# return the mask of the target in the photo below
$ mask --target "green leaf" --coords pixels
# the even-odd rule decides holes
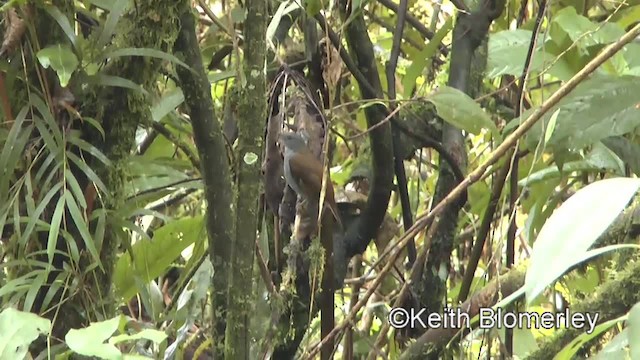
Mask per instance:
[[[151,109],[152,119],[157,122],[161,120],[168,114],[175,110],[178,106],[184,102],[184,95],[179,88],[164,94],[160,101],[154,105]]]
[[[30,287],[24,299],[24,304],[21,310],[27,311],[31,311],[37,295],[41,291],[41,287],[44,286],[48,276],[48,272],[41,272],[29,283]]]
[[[560,109],[557,109],[552,115],[548,124],[545,131],[545,136],[544,143],[548,142],[552,135],[556,125]]]
[[[231,11],[230,13],[232,21],[235,24],[241,23],[245,21],[246,17],[246,9],[240,6],[235,6]]]
[[[179,59],[173,55],[159,50],[147,48],[123,48],[108,53],[103,56],[103,60],[110,58],[122,57],[127,56],[136,56],[156,58],[164,60],[175,63],[185,68],[190,71],[193,71],[189,66]]]
[[[143,339],[149,340],[155,343],[160,343],[166,339],[167,337],[166,333],[158,330],[152,329],[145,329],[137,333],[131,335],[125,334],[119,335],[112,337],[109,341],[110,344],[116,344],[121,342],[128,341]]]
[[[85,245],[94,259],[98,264],[102,264],[101,263],[100,257],[97,249],[89,230],[87,222],[84,218],[81,211],[78,206],[76,201],[71,194],[71,192],[65,192],[64,197],[65,195],[68,210],[80,234],[84,241]]]
[[[114,271],[113,279],[117,295],[125,299],[129,299],[138,292],[134,279],[139,278],[145,283],[163,274],[167,267],[179,257],[182,251],[192,244],[200,237],[205,235],[203,224],[203,216],[185,217],[168,223],[154,232],[153,240],[141,240],[135,243],[132,248],[135,261],[132,265],[130,256],[123,256],[119,258]]]
[[[235,77],[236,75],[235,71],[233,70],[225,70],[227,71],[222,71],[218,72],[210,73],[206,76],[211,84],[214,84],[218,82],[227,80]]]
[[[305,0],[303,3],[306,12],[309,17],[313,17],[319,13],[322,8],[322,5],[321,0]]]
[[[488,44],[487,67],[487,77],[494,78],[504,75],[510,75],[519,76],[522,74],[525,61],[532,37],[532,31],[526,30],[518,29],[516,30],[505,30],[490,35]],[[555,58],[552,55],[545,53],[541,43],[535,50],[531,60],[530,71],[535,72],[542,70],[545,64],[545,59],[548,63]]]
[[[64,213],[66,197],[61,196],[58,201],[51,220],[51,224],[48,236],[47,248],[47,252],[49,264],[52,264],[54,255],[56,248],[58,237],[61,227],[62,217]]]
[[[431,62],[443,40],[449,33],[453,27],[453,17],[449,17],[446,23],[436,32],[434,36],[425,47],[424,49],[419,52],[416,56],[412,58],[412,62],[410,66],[407,70],[402,82],[403,83],[405,99],[410,97],[416,85],[416,79],[423,73],[425,69],[428,69]]]
[[[628,333],[628,329],[624,329],[614,337],[614,338],[607,342],[603,349],[598,353],[591,359],[598,360],[623,359],[629,359],[629,353],[628,348],[629,342]],[[607,322],[602,325],[609,323]]]
[[[272,18],[267,27],[266,34],[266,39],[275,49],[275,44],[273,44],[274,35],[281,21],[283,16],[300,7],[298,2],[282,1],[279,6]]]
[[[546,149],[578,150],[595,143],[607,137],[625,135],[640,126],[640,111],[637,107],[638,101],[637,95],[640,91],[640,83],[636,77],[627,76],[619,77],[599,75],[594,76],[582,83],[570,94],[562,100],[543,117],[525,136],[525,144],[530,149],[535,149],[544,132],[544,124],[549,122],[552,115],[560,108],[555,129],[549,140],[545,145]],[[526,119],[534,109],[530,109],[523,114],[520,119]]]
[[[111,165],[111,161],[98,149],[94,146],[88,143],[88,142],[77,136],[69,136],[67,139],[69,143],[75,145],[82,150],[93,155],[97,159],[101,161],[104,165],[109,166]]]
[[[564,347],[553,359],[574,359],[576,354],[580,350],[583,345],[596,338],[606,331],[610,330],[612,327],[626,319],[627,315],[623,315],[625,316],[610,320],[602,323],[597,326],[591,334],[584,333],[577,337]],[[620,359],[617,357],[606,357],[606,359]],[[601,354],[605,353],[604,348]]]
[[[576,9],[572,7],[564,7],[553,16],[552,27],[557,27],[569,38],[572,43],[577,42],[579,46],[584,48],[595,45],[607,44],[616,41],[624,35],[624,30],[617,24],[606,22],[602,24],[597,24],[592,22],[587,18],[581,15],[577,14]],[[552,38],[556,43],[561,44],[564,39],[559,39],[555,36],[558,32],[551,31]]]
[[[51,327],[51,321],[40,317],[30,312],[22,312],[12,308],[7,308],[0,313],[0,343],[0,359],[24,359],[27,355],[29,345],[41,335],[48,335]]]
[[[107,192],[107,188],[102,181],[92,169],[87,166],[86,162],[85,162],[72,152],[67,152],[67,157],[77,166],[78,166],[89,179],[94,182],[99,189],[104,192]]]
[[[49,108],[42,99],[38,96],[32,96],[30,102],[31,100],[32,105],[36,107],[38,111],[48,126],[51,134],[53,134],[57,144],[60,146],[64,144],[64,140],[62,132],[59,126]]]
[[[44,8],[47,13],[56,21],[70,41],[74,48],[77,46],[77,38],[75,32],[70,23],[68,18],[60,11],[58,7],[50,5],[45,5]]]
[[[108,75],[100,73],[89,78],[95,84],[101,86],[108,86],[125,88],[130,89],[141,92],[142,94],[147,95],[148,93],[143,87],[130,80],[121,77]]]
[[[487,129],[499,138],[498,130],[491,119],[474,100],[464,93],[454,88],[446,86],[439,88],[425,99],[435,104],[438,115],[444,120],[457,127],[466,131],[466,132],[478,135],[482,129]]]
[[[32,213],[29,213],[29,221],[22,235],[22,239],[18,242],[21,244],[25,244],[30,236],[36,224],[37,220],[39,220],[46,207],[48,207],[50,202],[62,187],[63,183],[56,183],[46,194]],[[52,220],[52,227],[53,225],[53,218]]]
[[[114,345],[104,342],[111,337],[118,328],[119,324],[122,319],[122,314],[112,319],[95,323],[91,323],[88,327],[81,329],[72,329],[65,335],[65,341],[71,350],[81,355],[88,356],[95,356],[104,359],[122,359],[122,353]]]
[[[589,248],[609,226],[627,205],[629,201],[635,194],[640,186],[640,179],[620,178],[614,178],[595,182],[580,190],[560,206],[544,224],[533,246],[531,257],[531,262],[526,274],[525,283],[527,302],[531,303],[545,288],[573,266],[582,261]]]
[[[118,22],[124,13],[131,2],[130,0],[117,0],[113,2],[101,33],[100,34],[96,47],[98,49],[102,49],[111,39],[115,32],[116,26]]]
[[[630,141],[624,137],[618,136],[614,137],[610,137],[602,140],[602,143],[610,149],[621,159],[624,164],[628,165],[631,171],[638,176],[640,176],[640,145]]]
[[[50,65],[59,77],[61,87],[66,87],[73,73],[76,69],[79,63],[79,62],[75,54],[70,47],[57,44],[38,51],[37,56],[40,63],[44,68],[49,68]]]
[[[83,190],[81,188],[77,180],[73,174],[69,169],[65,169],[65,180],[73,194],[74,198],[79,202],[79,205],[83,210],[87,208],[87,205]]]

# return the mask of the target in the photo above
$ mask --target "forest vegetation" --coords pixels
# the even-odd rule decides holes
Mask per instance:
[[[588,0],[336,0],[11,0],[0,2],[0,359],[485,359],[640,359],[640,212],[637,194],[640,182],[640,2]]]

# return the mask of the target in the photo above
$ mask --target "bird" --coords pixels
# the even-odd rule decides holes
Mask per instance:
[[[284,175],[286,182],[294,191],[299,196],[316,204],[318,203],[322,187],[323,171],[323,165],[310,151],[304,139],[301,135],[291,132],[280,134],[280,142],[285,146],[284,157]],[[340,218],[337,205],[335,199],[334,190],[330,181],[327,181],[324,203],[329,209],[338,224],[342,224]]]

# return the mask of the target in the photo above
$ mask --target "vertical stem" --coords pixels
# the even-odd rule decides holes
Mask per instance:
[[[225,339],[225,359],[250,359],[250,322],[253,305],[253,274],[254,252],[258,221],[258,201],[261,189],[261,156],[263,152],[263,139],[267,105],[266,100],[266,43],[264,37],[266,32],[267,4],[265,0],[249,0],[245,2],[247,12],[244,31],[243,74],[239,74],[238,85],[242,87],[238,110],[238,143],[236,159],[237,176],[235,197],[236,217],[236,238],[232,248],[232,254],[226,334]]]

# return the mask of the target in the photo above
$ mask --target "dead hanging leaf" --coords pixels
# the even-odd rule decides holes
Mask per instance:
[[[277,113],[270,117],[268,122],[267,129],[264,160],[262,166],[265,189],[265,195],[267,203],[272,212],[277,213],[281,201],[283,197],[283,192],[286,185],[283,176],[283,161],[278,144],[278,136],[282,127],[282,113]]]
[[[326,38],[321,39],[320,45],[323,53],[322,64],[322,75],[326,85],[330,89],[336,88],[342,75],[343,64],[338,51]]]
[[[296,94],[290,101],[290,108],[293,113],[294,123],[298,133],[303,133],[308,141],[307,145],[311,151],[318,159],[322,160],[322,148],[325,136],[324,125],[321,119],[314,110],[312,105],[308,104],[308,99],[302,94]]]
[[[315,212],[313,209],[308,208],[308,202],[303,200],[301,202],[300,198],[297,204],[296,211],[295,230],[295,238],[301,241],[312,238],[315,234],[317,229],[317,222],[315,216],[309,216],[309,214],[313,214],[317,213],[317,209]]]
[[[0,56],[13,52],[13,51],[21,41],[26,30],[26,23],[24,19],[20,18],[16,9],[17,8],[10,8],[5,14],[5,26],[6,30],[0,51]],[[24,14],[31,14],[27,7],[25,7]]]

